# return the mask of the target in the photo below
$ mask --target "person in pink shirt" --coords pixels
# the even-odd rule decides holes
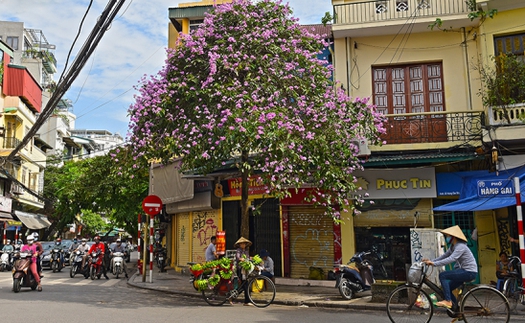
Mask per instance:
[[[21,252],[31,252],[32,254],[30,269],[32,273],[34,278],[38,284],[37,290],[42,292],[41,282],[40,277],[37,270],[37,259],[38,255],[37,246],[34,242],[34,236],[31,234],[26,238],[27,244],[25,245],[21,248]]]

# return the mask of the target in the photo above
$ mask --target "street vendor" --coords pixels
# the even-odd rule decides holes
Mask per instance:
[[[236,251],[236,259],[238,276],[242,278],[242,272],[239,263],[244,260],[250,260],[249,252],[249,248],[252,244],[251,241],[243,237],[242,237],[235,243]],[[244,306],[251,306],[252,304],[249,299],[248,294],[248,284],[244,284]]]

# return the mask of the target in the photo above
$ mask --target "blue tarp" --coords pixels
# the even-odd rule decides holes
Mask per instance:
[[[525,166],[520,166],[522,167],[501,171],[499,173],[479,172],[468,174],[463,179],[459,200],[434,208],[433,211],[479,211],[503,208],[516,205],[516,197],[514,189],[514,178],[518,177],[520,181],[521,202],[525,200]]]

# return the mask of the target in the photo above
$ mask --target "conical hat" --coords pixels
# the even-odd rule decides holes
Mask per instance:
[[[461,229],[457,224],[456,226],[450,227],[441,231],[441,233],[449,235],[457,238],[466,242],[467,242],[467,239],[463,233]]]
[[[246,243],[248,247],[252,245],[252,242],[249,240],[243,237],[241,237],[234,245],[235,247],[239,247],[239,244],[242,243]]]

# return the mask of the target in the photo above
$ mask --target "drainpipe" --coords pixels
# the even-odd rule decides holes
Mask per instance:
[[[462,43],[465,58],[465,62],[467,75],[467,79],[468,97],[468,110],[472,110],[473,107],[472,100],[471,77],[470,75],[469,64],[468,52],[467,41],[466,28],[462,27],[463,42]]]
[[[350,65],[349,60],[350,62],[350,56],[349,47],[350,39],[347,37],[345,37],[345,49],[346,71],[346,79],[347,77],[346,84],[346,91],[348,96],[350,96],[351,79],[351,75]]]

